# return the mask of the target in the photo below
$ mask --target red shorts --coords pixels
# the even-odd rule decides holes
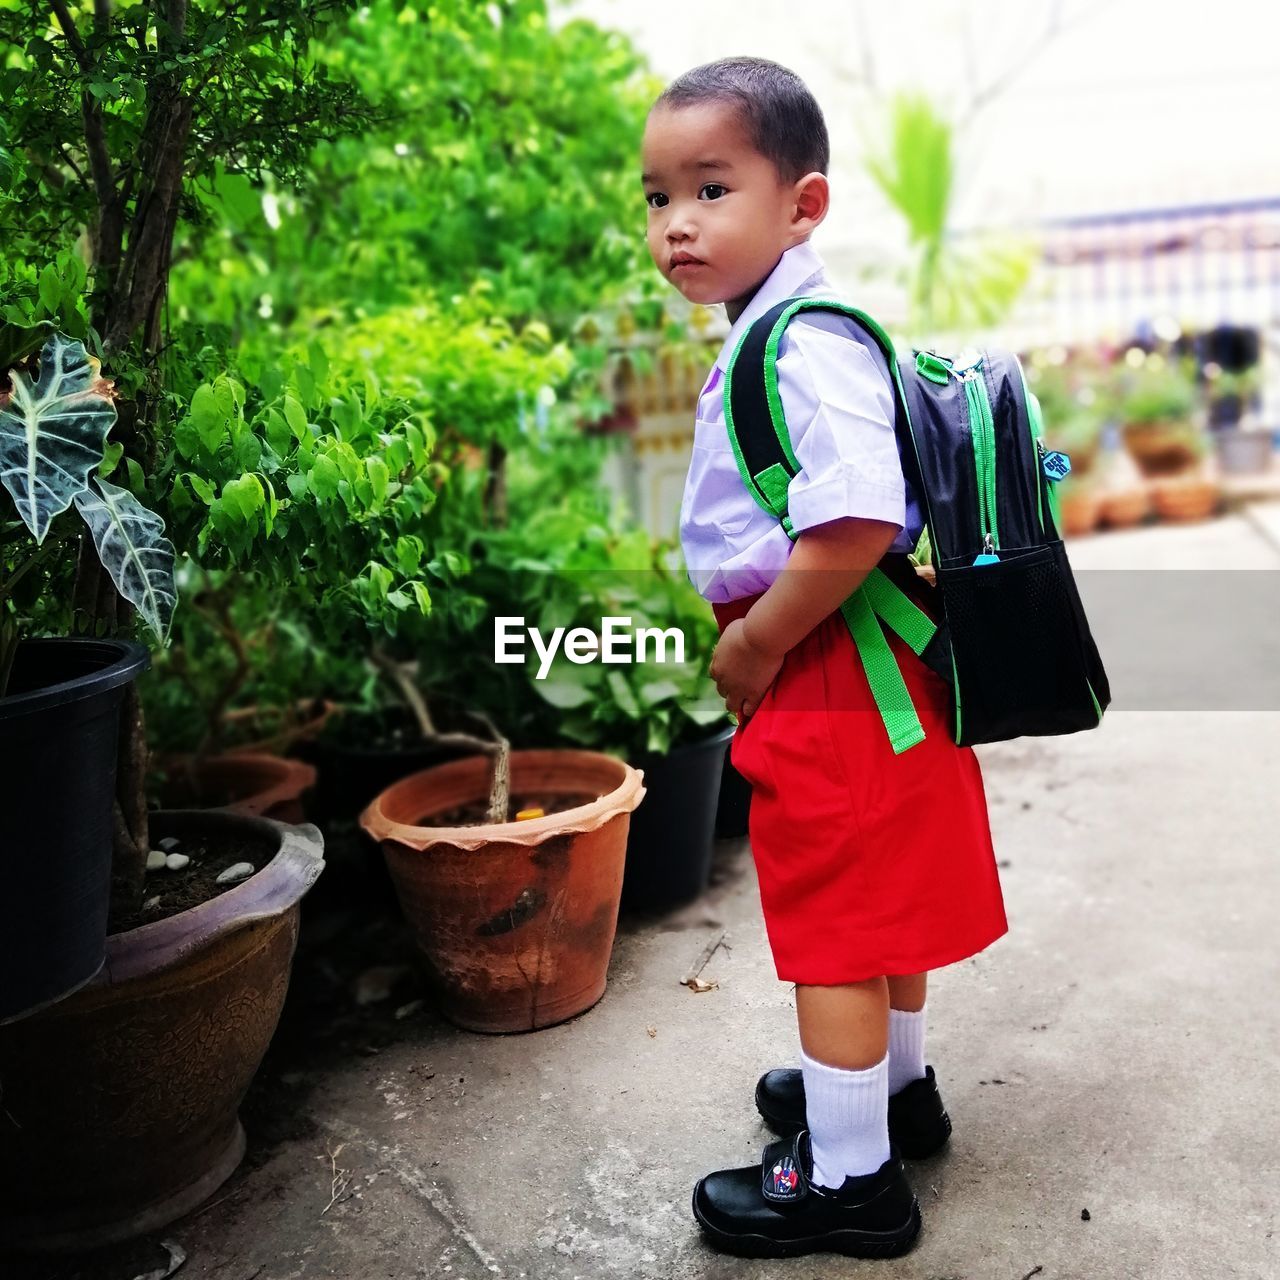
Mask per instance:
[[[779,979],[802,984],[831,985],[936,969],[981,951],[1007,931],[979,761],[971,748],[956,746],[948,727],[949,686],[894,634],[888,638],[927,737],[898,756],[894,754],[847,626],[838,611],[827,618],[787,654],[780,672],[753,715],[736,730],[730,760],[753,787],[748,832],[758,874],[763,914]],[[746,613],[758,595],[713,607],[720,630]]]

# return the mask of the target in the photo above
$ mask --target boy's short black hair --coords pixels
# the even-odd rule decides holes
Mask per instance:
[[[715,100],[733,105],[756,150],[772,161],[783,182],[793,182],[813,170],[826,174],[829,162],[829,136],[821,108],[804,82],[791,71],[774,62],[761,58],[742,56],[717,60],[697,67],[681,75],[662,92],[653,107],[678,108]]]

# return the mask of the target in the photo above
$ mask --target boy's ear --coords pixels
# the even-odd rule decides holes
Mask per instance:
[[[830,191],[827,177],[816,170],[797,181],[794,195],[796,206],[792,228],[797,231],[811,231],[823,221],[829,209]]]

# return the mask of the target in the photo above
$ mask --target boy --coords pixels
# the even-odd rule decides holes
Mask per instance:
[[[945,1143],[951,1127],[923,1051],[926,970],[972,955],[1006,930],[977,760],[949,737],[945,685],[896,640],[891,642],[927,732],[905,764],[890,749],[839,608],[886,552],[911,550],[924,523],[903,475],[895,441],[893,383],[883,355],[849,318],[829,313],[803,312],[785,329],[778,350],[778,388],[800,469],[788,488],[788,511],[797,539],[753,502],[740,478],[720,406],[724,370],[746,326],[781,300],[799,294],[835,297],[809,238],[828,212],[828,140],[821,110],[799,78],[767,59],[731,58],[694,69],[665,89],[647,119],[642,153],[649,249],[663,276],[693,303],[724,303],[732,328],[702,393],[681,514],[681,538],[690,577],[715,609],[721,633],[710,671],[739,725],[731,758],[753,787],[751,838],[765,920],[779,978],[795,985],[803,1070],[767,1072],[756,1087],[759,1110],[785,1140],[767,1147],[761,1165],[711,1173],[694,1188],[693,1213],[712,1245],[741,1255],[786,1256],[823,1250],[872,1257],[906,1252],[919,1234],[920,1212],[898,1155],[930,1155]]]

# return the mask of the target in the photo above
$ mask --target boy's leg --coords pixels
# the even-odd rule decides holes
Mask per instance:
[[[836,987],[797,985],[796,992],[808,1126],[812,1142],[814,1184],[839,1188],[847,1178],[875,1173],[890,1156],[887,1121],[888,1077],[889,993],[886,981],[880,978]]]
[[[924,1050],[926,1023],[926,1003],[927,973],[888,977],[887,981],[890,1003],[888,1045],[889,1094],[895,1095],[914,1081],[926,1078]]]
[[[890,1006],[892,1010],[912,1012],[924,1011],[927,992],[927,971],[918,974],[892,976],[887,978]]]

